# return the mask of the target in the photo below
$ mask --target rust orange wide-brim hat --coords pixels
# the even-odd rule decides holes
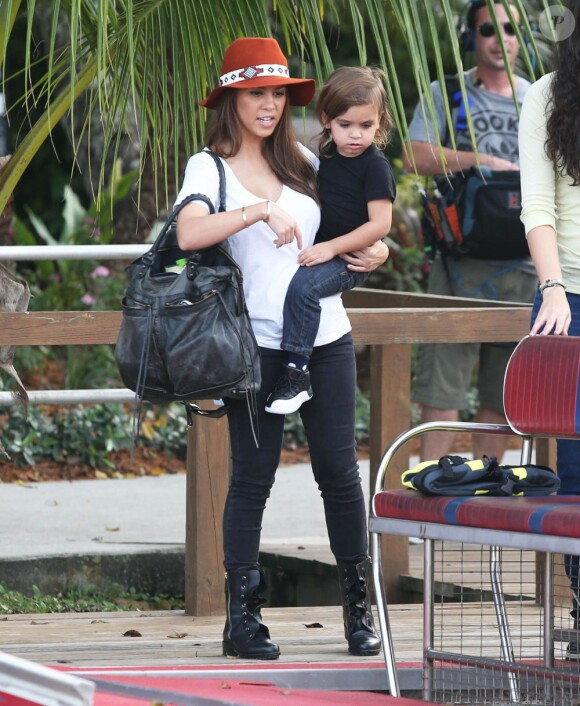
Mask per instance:
[[[312,100],[315,90],[315,81],[311,79],[300,79],[290,78],[287,60],[276,40],[270,38],[248,37],[235,40],[226,51],[223,58],[218,87],[213,90],[207,98],[198,104],[211,110],[217,106],[219,97],[226,89],[246,89],[258,86],[286,86],[290,104],[296,106],[305,106]]]

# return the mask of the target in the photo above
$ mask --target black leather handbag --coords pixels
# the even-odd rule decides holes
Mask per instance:
[[[216,211],[207,196],[198,194],[189,197],[179,204],[170,215],[151,249],[128,266],[130,281],[122,302],[123,319],[115,349],[115,356],[123,383],[141,399],[155,403],[184,402],[188,413],[217,417],[227,412],[227,404],[219,409],[203,410],[193,403],[197,400],[252,397],[260,387],[261,381],[259,349],[252,329],[244,297],[242,273],[232,256],[227,242],[202,250],[185,252],[179,248],[176,235],[176,219],[180,210],[192,200],[205,201],[212,214]],[[206,150],[215,159],[220,175],[220,212],[225,210],[225,177],[222,163],[215,154]]]

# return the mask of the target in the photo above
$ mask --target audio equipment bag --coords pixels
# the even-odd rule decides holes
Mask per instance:
[[[424,211],[423,222],[424,236],[427,251],[439,250],[444,254],[457,259],[464,256],[481,259],[510,260],[528,257],[529,253],[524,226],[520,219],[521,205],[521,187],[519,171],[493,171],[486,167],[474,167],[464,171],[436,178],[432,187],[422,191]],[[446,87],[454,128],[463,127],[466,122],[465,110],[457,76],[446,78]],[[443,144],[448,146],[449,140],[448,134]]]
[[[123,318],[115,350],[116,359],[123,382],[140,399],[155,403],[184,402],[190,420],[193,413],[217,418],[227,412],[227,404],[216,410],[202,410],[192,401],[223,398],[253,398],[261,383],[259,350],[251,325],[244,297],[242,273],[232,256],[227,241],[207,249],[185,252],[178,247],[176,231],[176,218],[181,209],[193,200],[206,202],[211,214],[216,211],[206,195],[195,194],[182,201],[169,216],[151,249],[128,266],[130,281],[122,302]],[[220,175],[220,211],[225,210],[225,177],[222,164],[216,155],[206,150],[215,159]]]

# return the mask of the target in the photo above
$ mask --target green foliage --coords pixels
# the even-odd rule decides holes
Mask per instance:
[[[32,596],[26,596],[21,593],[8,589],[4,583],[0,583],[0,614],[47,613],[82,612],[113,611],[121,610],[109,596],[99,595],[90,588],[84,589],[75,589],[64,595],[49,596],[43,595],[37,587],[33,585]]]
[[[18,272],[28,283],[32,294],[29,311],[118,310],[127,281],[118,262],[108,265],[100,264],[95,260],[51,260],[22,264]],[[19,218],[15,219],[16,245],[37,245],[40,241],[50,245],[109,245],[113,239],[112,212],[118,202],[125,197],[135,180],[135,172],[121,176],[118,164],[111,179],[111,187],[104,195],[104,207],[98,214],[95,205],[85,208],[80,199],[69,186],[65,186],[63,197],[62,228],[58,237],[51,233],[48,225],[36,214],[29,212],[31,229]],[[85,346],[27,348],[19,349],[16,356],[19,373],[24,382],[31,377],[37,378],[39,370],[49,361],[57,361],[62,374],[62,383],[66,389],[121,387],[120,379],[111,346]]]
[[[373,288],[400,291],[421,292],[425,290],[428,267],[425,255],[423,238],[420,220],[421,206],[419,193],[417,187],[420,177],[404,172],[401,159],[394,159],[392,163],[393,171],[397,184],[397,196],[393,209],[392,226],[387,243],[390,249],[389,258],[385,265],[372,272],[364,285]]]
[[[66,361],[63,371],[63,378],[62,389],[71,389],[85,388],[93,389],[105,389],[115,387],[122,387],[114,354],[114,350],[112,346],[103,345],[83,346],[74,345],[61,349],[60,353],[65,357]]]
[[[30,310],[42,311],[57,310],[61,311],[94,309],[99,310],[117,309],[126,283],[124,278],[112,276],[110,267],[98,264],[94,259],[60,260],[40,261],[22,269],[32,292]],[[119,163],[111,179],[111,187],[105,192],[102,210],[98,213],[94,203],[87,208],[83,207],[79,198],[67,184],[63,190],[62,227],[60,234],[54,235],[40,217],[28,209],[32,230],[19,218],[15,218],[16,245],[36,245],[39,241],[49,245],[108,245],[113,239],[112,215],[115,205],[126,196],[135,181],[136,175],[133,171],[121,177]]]
[[[66,463],[86,465],[94,469],[115,468],[109,457],[112,452],[129,448],[132,425],[132,412],[121,405],[104,405],[99,404],[49,409],[31,407],[27,413],[19,407],[14,408],[2,418],[2,442],[13,464],[20,466],[33,466],[41,460],[50,460]],[[170,452],[180,458],[184,458],[187,440],[187,424],[185,414],[180,405],[171,405],[160,413],[156,410],[147,410],[142,423],[142,443]]]
[[[370,409],[370,402],[367,394],[362,392],[357,387],[356,394],[355,431],[356,440],[358,444],[364,444],[368,443],[369,435]],[[300,415],[298,412],[286,416],[284,428],[285,440],[285,445],[289,447],[294,447],[304,445],[307,443],[304,429]]]
[[[32,587],[32,595],[28,596],[16,591],[10,590],[5,583],[0,582],[0,615],[43,613],[55,613],[110,612],[141,609],[178,609],[183,608],[183,598],[162,595],[154,596],[131,589],[127,592],[123,592],[118,585],[111,584],[103,589],[98,589],[93,585],[87,585],[82,587],[69,589],[66,593],[59,593],[53,596],[43,595],[36,585]]]

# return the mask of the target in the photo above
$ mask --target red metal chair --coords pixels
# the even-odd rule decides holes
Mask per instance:
[[[553,552],[580,555],[580,496],[554,496],[527,498],[505,497],[480,497],[458,498],[425,496],[413,490],[384,490],[385,477],[395,452],[410,440],[426,432],[449,431],[518,435],[522,440],[522,464],[530,463],[534,437],[580,438],[580,337],[538,336],[524,338],[515,349],[507,366],[504,383],[504,406],[508,425],[445,422],[421,424],[399,436],[385,452],[379,465],[371,511],[370,525],[373,561],[373,577],[390,694],[400,695],[386,598],[383,589],[381,558],[381,534],[420,536],[424,541],[423,699],[432,699],[433,662],[439,656],[433,646],[433,541],[446,540],[490,546],[490,569],[504,664],[514,662],[501,587],[500,553],[503,546],[548,553],[544,581],[544,606],[543,665],[547,670],[554,667],[553,597]],[[519,703],[518,685],[514,675],[507,670],[512,701]]]

